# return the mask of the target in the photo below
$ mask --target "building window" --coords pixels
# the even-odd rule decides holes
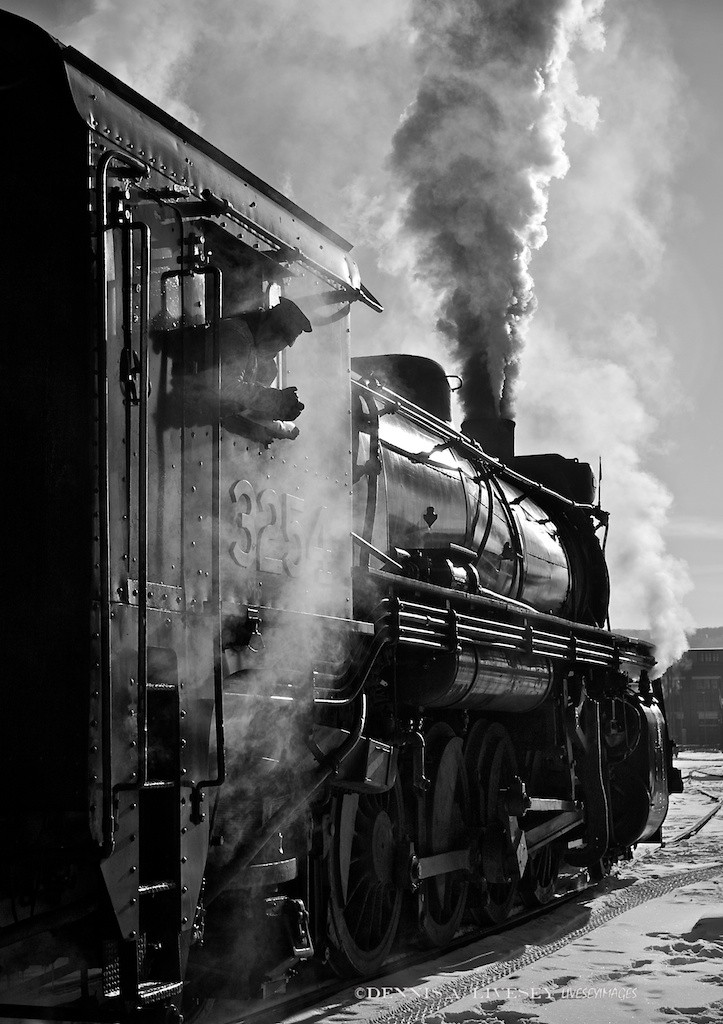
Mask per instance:
[[[721,652],[718,650],[701,650],[693,653],[693,656],[696,663],[707,663],[705,664],[718,663],[721,659]]]

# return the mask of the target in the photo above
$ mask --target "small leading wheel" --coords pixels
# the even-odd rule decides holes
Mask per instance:
[[[537,907],[546,905],[553,899],[561,860],[560,849],[552,843],[529,856],[526,869],[520,883],[520,895],[523,903],[529,907]]]
[[[517,829],[517,820],[508,815],[503,792],[512,785],[517,773],[515,753],[508,731],[497,722],[487,726],[482,740],[470,745],[468,763],[477,793],[479,822],[483,830],[482,848],[484,872],[487,884],[486,902],[474,909],[474,917],[481,922],[500,923],[507,918],[515,900],[519,882],[516,869],[516,855],[509,828]]]
[[[329,907],[330,962],[341,976],[362,976],[377,972],[390,951],[396,935],[402,907],[403,894],[395,882],[395,855],[405,826],[401,785],[398,780],[388,792],[379,794],[344,793],[335,797],[332,814],[333,838],[328,864],[330,892]]]
[[[428,856],[463,849],[468,846],[469,790],[462,749],[462,741],[446,723],[436,723],[426,736],[426,773],[431,782],[426,804],[426,816],[420,846],[423,855]],[[421,942],[430,947],[444,947],[452,940],[462,921],[469,887],[468,878],[457,870],[423,880],[419,895],[421,906],[419,926]]]

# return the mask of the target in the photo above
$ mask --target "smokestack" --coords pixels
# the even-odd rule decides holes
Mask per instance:
[[[462,432],[467,436],[478,443],[486,453],[507,465],[511,464],[514,457],[514,443],[515,421],[507,418],[489,417],[476,417],[465,420],[462,424]]]

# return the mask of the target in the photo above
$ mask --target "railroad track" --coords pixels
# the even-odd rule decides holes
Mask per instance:
[[[605,881],[588,883],[554,897],[550,903],[538,908],[522,910],[501,924],[466,930],[436,956],[445,956],[492,936],[511,932],[543,917],[555,914],[562,906],[584,902],[594,890],[601,890],[602,905],[591,912],[586,922],[549,943],[527,946],[523,955],[456,975],[453,981],[446,982],[434,989],[425,988],[424,996],[400,997],[368,1020],[373,1024],[414,1024],[425,1016],[441,1010],[464,997],[492,987],[497,982],[572,942],[623,913],[684,885],[719,877],[723,872],[723,862],[631,884],[621,891],[605,892]],[[186,1018],[189,1024],[272,1024],[351,992],[354,983],[348,979],[317,979],[281,999],[251,1005],[239,1016],[229,1007],[228,1014],[218,1013],[211,1009]],[[392,957],[385,966],[384,971],[373,979],[360,979],[355,993],[357,1001],[363,998],[362,992],[383,989],[385,980],[403,970],[427,963],[436,952],[423,948]],[[655,849],[668,848],[696,835],[720,811],[723,801],[711,794],[705,793],[716,804],[695,822]],[[571,885],[576,876],[570,875]]]
[[[250,1005],[238,1016],[229,1007],[229,1014],[218,1012],[215,1007],[201,1008],[197,1013],[185,1015],[185,1024],[272,1024],[351,991],[360,992],[370,987],[383,988],[384,980],[400,971],[428,962],[431,956],[445,956],[488,937],[509,932],[556,911],[562,906],[582,899],[584,895],[604,884],[604,879],[600,882],[590,882],[572,890],[555,896],[550,902],[541,907],[521,910],[502,923],[485,927],[468,927],[443,949],[418,948],[392,956],[385,965],[383,970],[372,979],[356,979],[356,985],[354,979],[318,978],[296,989],[288,996]]]
[[[686,787],[686,792],[697,792],[713,802],[714,806],[700,817],[696,822],[677,833],[662,844],[666,847],[674,846],[697,834],[720,810],[723,805],[723,799],[718,795],[711,793],[697,785]],[[723,776],[700,772],[706,778],[709,774],[712,779],[719,779]],[[691,779],[693,770],[686,775],[686,779]]]
[[[674,846],[697,834],[720,810],[723,805],[723,801],[716,797],[701,790],[698,791],[704,795],[715,801],[715,805],[692,825],[676,834],[662,844],[666,847]]]
[[[432,989],[426,989],[423,997],[403,998],[368,1019],[369,1024],[415,1024],[466,997],[475,995],[493,987],[498,982],[573,942],[616,917],[652,899],[658,898],[683,886],[720,877],[723,872],[723,862],[708,866],[691,869],[643,882],[638,882],[623,890],[611,894],[599,908],[593,911],[585,924],[548,943],[528,946],[522,955],[475,970],[458,973],[455,978]]]
[[[473,971],[458,973],[453,980],[426,991],[423,998],[399,999],[368,1019],[369,1024],[414,1024],[466,997],[490,989],[498,982],[573,942],[618,916],[643,904],[689,884],[720,878],[723,873],[723,863],[715,863],[636,882],[624,889],[604,895],[600,905],[594,909],[585,923],[548,943],[527,946],[523,954]],[[692,824],[658,847],[659,849],[678,844],[700,832],[720,809],[723,803],[719,797],[705,793],[716,804]]]

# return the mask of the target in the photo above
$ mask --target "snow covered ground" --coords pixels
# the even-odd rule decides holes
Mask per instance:
[[[595,894],[558,909],[553,921],[543,918],[516,930],[501,934],[376,982],[364,983],[328,1004],[289,1018],[295,1024],[473,1024],[614,1024],[634,1018],[641,1024],[712,1024],[723,1021],[723,811],[711,818],[699,833],[680,842],[675,839],[723,798],[723,753],[685,751],[677,761],[685,779],[685,794],[674,796],[664,830],[667,846],[639,845],[633,861],[619,867]]]

